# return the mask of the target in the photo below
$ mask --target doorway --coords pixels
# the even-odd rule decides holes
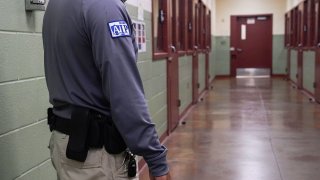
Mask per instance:
[[[231,16],[231,45],[230,49],[231,61],[231,76],[236,76],[238,70],[252,69],[261,69],[268,72],[270,76],[272,73],[272,15],[260,15],[238,16]]]

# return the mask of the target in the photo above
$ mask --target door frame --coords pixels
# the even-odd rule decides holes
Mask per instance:
[[[200,15],[200,9],[201,9],[199,5],[200,0],[193,0],[193,15],[194,13],[193,20],[193,43],[194,51],[193,49],[192,68],[192,102],[193,104],[197,104],[199,96],[199,73],[198,75],[199,69],[199,64],[198,60],[199,58],[198,56],[200,52],[200,26],[199,28],[201,18]]]
[[[315,82],[314,86],[315,90],[315,99],[319,104],[320,102],[320,45],[318,48],[317,46],[316,52],[315,69]]]
[[[173,0],[169,2],[168,6],[169,10],[168,12],[170,18],[171,16],[175,19],[168,18],[168,38],[169,56],[167,59],[167,97],[168,113],[167,111],[168,117],[168,126],[167,130],[168,134],[169,134],[174,131],[174,129],[178,126],[179,122],[179,69],[179,65],[178,61],[179,55],[177,50],[176,49],[176,44],[174,43],[178,42],[178,38],[177,34],[179,34],[179,32],[176,21],[178,20],[179,14],[177,10],[179,7],[179,0]],[[174,23],[177,26],[173,26]],[[176,3],[175,5],[172,3]],[[172,12],[173,14],[170,13]]]
[[[230,42],[230,74],[233,78],[234,77],[236,76],[236,72],[237,66],[235,61],[234,63],[236,56],[237,58],[237,51],[231,51],[231,48],[236,46],[238,43],[238,37],[234,37],[231,35],[235,34],[236,35],[238,31],[237,20],[237,18],[245,17],[249,17],[266,16],[270,17],[271,23],[270,30],[271,28],[272,33],[270,38],[272,39],[273,33],[273,14],[251,14],[249,15],[231,15],[231,21]],[[273,65],[272,61],[273,61],[272,55],[273,53],[273,49],[271,48],[270,72],[270,75],[273,75]],[[273,47],[272,40],[271,42],[271,46],[272,48]]]

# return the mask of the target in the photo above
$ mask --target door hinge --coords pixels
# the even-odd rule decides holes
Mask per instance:
[[[299,77],[299,75],[297,73],[296,76],[297,80]]]
[[[197,88],[200,88],[200,83],[197,83]]]
[[[179,98],[177,101],[177,106],[180,107],[181,107],[181,100]]]
[[[317,88],[317,83],[315,81],[313,84],[314,89],[315,88]]]
[[[288,73],[288,68],[287,69],[286,67],[285,72]]]

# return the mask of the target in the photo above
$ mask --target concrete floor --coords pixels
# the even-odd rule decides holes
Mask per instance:
[[[280,79],[224,79],[215,81],[213,90],[210,90],[204,101],[199,103],[190,113],[185,120],[187,124],[179,126],[165,143],[169,150],[168,159],[170,166],[172,180],[320,180],[320,105],[309,101],[309,99],[299,91],[291,87],[289,82]],[[144,172],[140,179],[148,179]]]

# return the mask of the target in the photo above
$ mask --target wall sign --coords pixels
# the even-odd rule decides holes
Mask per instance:
[[[136,21],[133,21],[133,26],[135,30],[135,37],[138,47],[138,52],[146,52],[146,38],[145,23]]]

